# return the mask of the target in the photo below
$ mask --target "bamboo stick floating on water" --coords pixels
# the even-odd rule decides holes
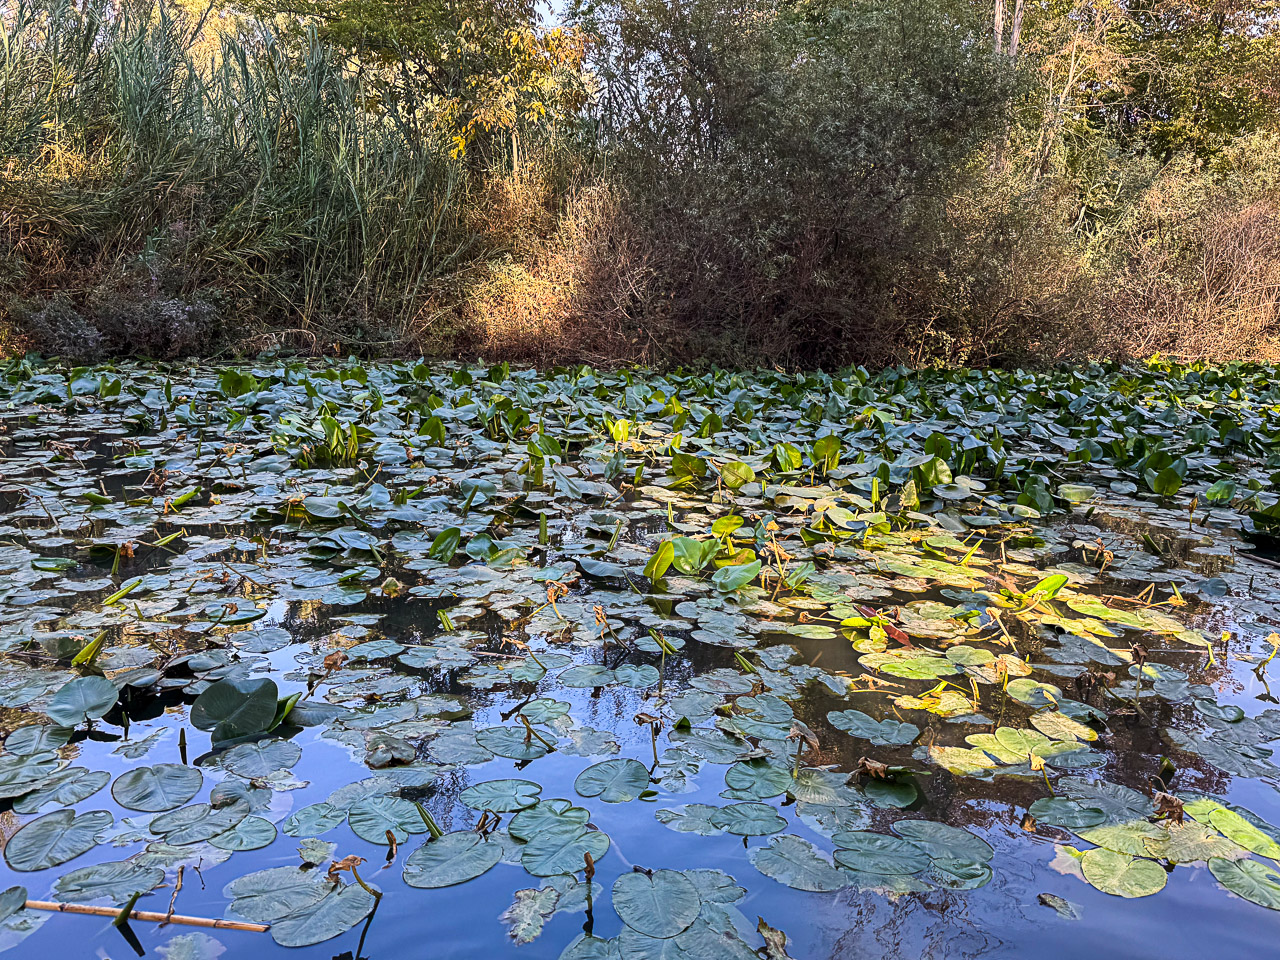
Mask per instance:
[[[269,925],[211,918],[193,917],[156,912],[135,910],[128,914],[129,919],[149,922],[170,923],[189,926],[251,932],[267,932]],[[109,917],[116,918],[121,911],[117,908],[45,901],[26,900],[25,908],[55,912]]]

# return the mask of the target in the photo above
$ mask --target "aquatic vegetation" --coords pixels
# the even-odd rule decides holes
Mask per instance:
[[[183,872],[199,870],[228,918],[261,925],[279,947],[305,948],[351,932],[356,956],[389,925],[425,923],[452,889],[502,891],[487,920],[517,944],[549,942],[563,956],[756,956],[761,944],[812,943],[774,898],[783,890],[890,898],[989,895],[1009,858],[1030,859],[1106,896],[1149,898],[1199,868],[1248,905],[1280,910],[1280,804],[1246,809],[1231,788],[1236,779],[1274,790],[1280,709],[1264,708],[1278,604],[1274,474],[1280,466],[1280,387],[1270,368],[1173,366],[1046,372],[845,372],[844,376],[440,367],[409,363],[314,365],[265,359],[245,369],[143,365],[68,369],[14,360],[0,376],[0,537],[1,799],[13,809],[3,860],[24,885],[1,896],[0,947],[37,932],[43,919],[28,898],[183,913]],[[1029,893],[1064,920],[1082,912],[1058,892]],[[565,936],[559,916],[585,915],[582,936]],[[752,924],[738,906],[751,890],[762,918]]]

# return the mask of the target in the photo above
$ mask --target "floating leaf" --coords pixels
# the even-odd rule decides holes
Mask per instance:
[[[65,727],[74,727],[86,722],[102,718],[116,703],[120,694],[114,684],[102,677],[86,676],[73,679],[60,688],[50,701],[45,711],[55,724]]]
[[[248,874],[232,880],[223,893],[231,899],[230,910],[249,922],[271,924],[288,916],[302,911],[317,903],[329,893],[331,886],[323,881],[321,874],[305,871],[297,867],[275,867]]]
[[[1088,883],[1102,892],[1126,898],[1136,898],[1148,896],[1158,892],[1165,886],[1167,877],[1164,869],[1152,860],[1135,858],[1131,856],[1102,848],[1096,848],[1084,852],[1080,862],[1084,877]]]
[[[669,939],[686,930],[698,917],[701,902],[697,889],[691,881],[680,872],[663,869],[649,874],[638,872],[624,874],[615,881],[612,892],[612,900],[615,911],[627,926],[639,933],[657,939]]]
[[[787,792],[793,781],[791,769],[784,764],[771,760],[755,759],[736,763],[729,767],[725,775],[726,790],[723,795],[736,799],[761,800],[779,796]]]
[[[349,884],[326,894],[323,898],[276,921],[271,925],[270,934],[277,944],[287,947],[307,946],[331,939],[350,929],[366,917],[373,908],[375,899],[357,884]]]
[[[328,803],[323,802],[306,806],[288,818],[284,823],[282,829],[286,834],[296,837],[318,836],[346,821],[347,810],[335,807]]]
[[[387,832],[393,834],[397,843],[404,843],[411,834],[427,832],[427,827],[414,803],[397,797],[375,796],[360,800],[352,805],[348,812],[348,822],[353,832],[362,839],[375,844],[388,845]]]
[[[268,846],[276,839],[277,833],[275,825],[262,817],[247,816],[234,827],[209,839],[210,844],[220,849],[235,851],[246,851],[260,849]]]
[[[546,755],[550,750],[543,741],[535,737],[524,726],[500,726],[478,730],[475,735],[477,743],[495,755],[522,761],[532,760]],[[554,743],[554,734],[549,739],[544,732],[543,739]]]
[[[297,745],[285,740],[277,739],[270,739],[249,743],[241,744],[234,747],[223,756],[222,761],[224,768],[235,774],[248,778],[268,777],[276,771],[290,769],[301,759],[302,751]]]
[[[160,764],[135,768],[120,776],[112,785],[111,794],[121,806],[131,810],[146,812],[163,812],[179,807],[192,799],[202,786],[203,776],[199,769],[177,764]]]
[[[899,820],[892,825],[893,831],[924,851],[932,858],[984,862],[991,860],[994,855],[992,847],[985,841],[963,828],[926,820]]]
[[[1076,830],[1079,836],[1083,839],[1098,846],[1133,856],[1148,856],[1147,842],[1152,841],[1160,841],[1165,839],[1167,835],[1163,826],[1157,826],[1145,820],[1136,820],[1128,823],[1107,825]]]
[[[270,678],[254,679],[221,679],[209,686],[196,700],[191,709],[191,722],[197,729],[211,731],[216,742],[260,733],[268,729],[275,720],[278,696],[276,684]]]
[[[1146,854],[1175,863],[1189,863],[1219,858],[1226,859],[1239,858],[1247,855],[1244,849],[1206,825],[1193,821],[1182,823],[1168,823],[1162,836],[1146,840]]]
[[[183,845],[204,841],[233,828],[249,814],[249,804],[241,799],[222,806],[215,806],[205,803],[196,804],[159,815],[150,821],[149,828],[153,833],[164,835],[166,844]]]
[[[594,859],[601,859],[609,849],[610,842],[607,834],[572,823],[563,822],[546,826],[526,844],[521,856],[521,861],[527,871],[534,876],[547,877],[559,874],[574,874],[583,869],[585,865],[584,855],[589,854]]]
[[[1244,849],[1274,860],[1280,860],[1280,843],[1236,812],[1222,807],[1210,811],[1208,818],[1210,824],[1227,838]]]
[[[848,831],[836,834],[833,839],[837,847],[834,857],[837,863],[849,869],[864,873],[888,875],[909,875],[918,874],[929,866],[930,857],[923,849],[904,839],[865,831]]]
[[[855,709],[828,713],[828,719],[836,728],[856,737],[867,740],[876,745],[900,745],[912,743],[919,736],[920,730],[914,724],[888,719],[878,721]]]
[[[411,886],[421,888],[441,888],[465,882],[481,875],[498,863],[502,855],[502,847],[498,842],[484,840],[477,832],[452,832],[425,843],[411,854],[406,863],[403,873],[405,882]]]
[[[4,848],[4,858],[14,871],[26,872],[47,869],[72,860],[96,846],[98,835],[110,827],[115,819],[107,811],[93,811],[78,815],[72,810],[60,810],[27,823],[10,836]]]
[[[590,819],[590,813],[587,809],[573,805],[571,801],[563,799],[543,799],[533,806],[522,810],[515,814],[508,826],[508,832],[517,840],[528,842],[544,829],[567,824],[584,827]]]
[[[1208,860],[1209,870],[1219,882],[1230,891],[1256,904],[1274,910],[1280,910],[1280,875],[1274,867],[1252,860],[1215,859]]]
[[[129,861],[111,861],[73,870],[58,879],[54,888],[54,895],[60,901],[68,903],[90,903],[96,900],[105,899],[121,905],[131,899],[134,894],[150,891],[164,881],[164,871],[158,868],[142,866]]]
[[[591,766],[580,773],[574,783],[575,790],[584,797],[599,797],[602,801],[611,803],[626,802],[634,799],[649,788],[649,770],[637,761],[630,759],[615,759],[601,762]]]
[[[773,807],[763,803],[745,802],[730,805],[722,808],[712,815],[711,822],[724,831],[738,836],[764,836],[779,832],[786,828],[786,822]]]
[[[724,832],[712,819],[722,808],[706,804],[686,804],[679,806],[655,811],[655,818],[669,828],[678,832],[709,836],[720,834]]]
[[[767,846],[752,849],[748,855],[753,865],[762,873],[794,889],[818,892],[828,892],[840,889],[847,884],[849,878],[816,851],[813,845],[807,841],[792,835],[772,837]]]
[[[90,771],[82,767],[70,767],[57,772],[42,782],[38,788],[15,801],[13,807],[14,811],[21,814],[37,813],[45,804],[53,802],[63,806],[71,806],[95,794],[110,782],[110,774],[103,771]]]
[[[476,784],[463,790],[459,797],[462,802],[473,809],[490,811],[499,813],[519,811],[538,802],[541,786],[530,781],[515,779],[500,779]]]

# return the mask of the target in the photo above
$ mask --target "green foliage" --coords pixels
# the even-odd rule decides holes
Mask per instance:
[[[550,26],[527,0],[301,0],[286,7],[264,0],[199,16],[191,3],[24,0],[6,9],[0,56],[0,318],[0,348],[89,357],[118,353],[167,358],[236,346],[489,351],[522,358],[699,360],[817,365],[1015,362],[1101,355],[1265,356],[1280,340],[1280,29],[1278,0],[1229,5],[1203,0],[1004,3],[998,39],[990,8],[954,0],[578,1]],[[802,451],[782,440],[770,454],[778,469],[838,470],[841,451]],[[724,422],[691,410],[686,438],[707,440]],[[525,426],[493,410],[492,439],[513,439]],[[620,416],[607,430],[619,445],[637,437],[639,420]],[[723,465],[729,489],[749,483],[756,465]],[[444,420],[428,418],[422,433],[443,445]],[[225,385],[230,399],[253,394],[249,381]],[[925,449],[951,465],[954,452]]]
[[[8,265],[0,278],[0,308],[11,303],[15,320],[37,348],[75,356],[105,352],[162,355],[208,351],[224,335],[242,337],[270,327],[293,328],[300,345],[319,347],[312,320],[333,323],[335,339],[393,342],[405,336],[430,297],[464,270],[509,247],[509,237],[491,237],[477,204],[489,184],[571,132],[583,82],[577,41],[563,31],[542,31],[530,21],[491,23],[474,36],[478,20],[459,10],[438,51],[459,74],[438,94],[439,71],[419,70],[391,55],[398,37],[390,3],[315,4],[316,19],[275,19],[236,36],[214,33],[217,17],[195,21],[167,5],[88,3],[81,8],[59,0],[25,0],[5,16],[5,43],[0,46],[0,86],[16,94],[0,101],[0,155],[8,173],[0,183],[0,248]],[[355,35],[363,33],[379,46],[367,69],[348,70]],[[45,291],[61,288],[70,296],[54,304]],[[384,25],[381,38],[364,32],[370,22]],[[434,55],[419,41],[417,56]]]

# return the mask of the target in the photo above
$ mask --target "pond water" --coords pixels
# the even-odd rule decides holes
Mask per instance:
[[[138,364],[74,370],[20,359],[0,369],[0,839],[0,944],[11,956],[403,958],[621,958],[1263,956],[1280,937],[1280,797],[1272,750],[1280,722],[1267,671],[1280,639],[1279,515],[1272,476],[1280,466],[1280,391],[1271,368],[1102,367],[1055,372],[619,373],[264,359],[238,367]],[[23,905],[29,899],[264,925],[263,931],[56,914]]]

